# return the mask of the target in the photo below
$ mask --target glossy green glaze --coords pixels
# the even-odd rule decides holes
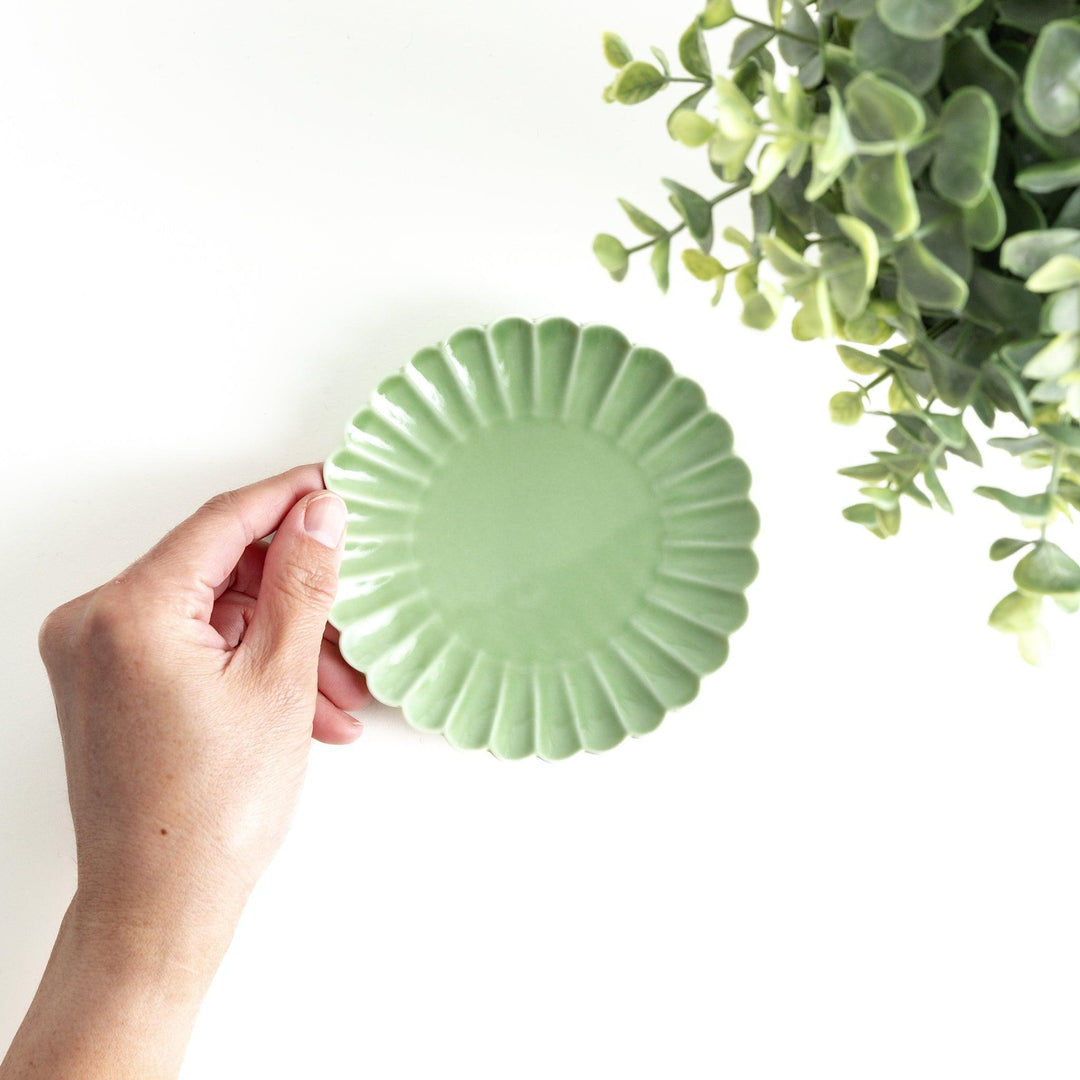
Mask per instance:
[[[462,328],[440,347],[421,350],[401,373],[385,380],[347,428],[345,444],[325,462],[326,485],[346,498],[350,512],[346,551],[331,621],[341,632],[340,649],[380,701],[400,706],[415,727],[440,732],[459,747],[488,748],[500,757],[563,758],[581,749],[600,751],[656,728],[667,711],[694,698],[701,676],[725,662],[729,636],[746,618],[745,590],[758,570],[750,545],[758,526],[746,465],[732,453],[731,428],[708,408],[700,386],[676,375],[663,355],[631,344],[611,327],[507,318],[484,328]]]

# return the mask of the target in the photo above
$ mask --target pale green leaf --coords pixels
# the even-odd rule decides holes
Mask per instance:
[[[634,61],[621,69],[613,84],[613,93],[616,101],[630,105],[639,103],[651,97],[666,85],[667,79],[657,67],[644,61]]]
[[[1024,103],[1033,120],[1044,131],[1055,136],[1068,136],[1080,127],[1080,27],[1074,21],[1062,20],[1043,25],[1025,72],[1024,89]]]
[[[947,98],[939,119],[940,136],[931,168],[931,181],[935,189],[942,197],[959,206],[969,208],[976,206],[985,196],[991,183],[997,156],[999,137],[999,116],[993,100],[987,92],[977,87],[966,87]]]
[[[1039,625],[1043,601],[1041,597],[1028,595],[1018,591],[1009,594],[996,605],[989,618],[989,625],[995,629],[1005,633],[1022,634],[1030,631]]]
[[[604,55],[609,64],[616,68],[621,68],[631,62],[633,58],[629,48],[620,36],[611,32],[605,32],[602,38]]]

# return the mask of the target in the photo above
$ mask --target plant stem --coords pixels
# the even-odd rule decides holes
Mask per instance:
[[[815,46],[820,46],[820,41],[790,32],[783,28],[777,27],[770,24],[735,12],[732,17],[753,26],[769,30],[775,34],[796,41]]]
[[[1052,509],[1053,501],[1057,494],[1064,453],[1062,447],[1055,445],[1052,453],[1051,466],[1051,475],[1046,493],[1048,514]],[[1040,539],[1045,540],[1048,526],[1048,522],[1044,521],[1041,527]]]
[[[627,249],[628,255],[650,248],[660,239],[669,239],[687,227],[685,220],[660,236],[651,238],[638,245]],[[747,180],[736,184],[707,202],[710,207],[714,207],[729,198],[747,189],[752,181]]]

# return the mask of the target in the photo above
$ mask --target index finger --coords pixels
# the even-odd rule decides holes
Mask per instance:
[[[323,488],[321,466],[313,464],[297,467],[259,482],[214,496],[194,514],[172,530],[135,564],[133,569],[151,573],[159,585],[163,582],[183,591],[195,589],[200,599],[198,617],[209,618],[214,599],[214,590],[229,577],[248,546],[276,530],[287,513],[303,495]]]

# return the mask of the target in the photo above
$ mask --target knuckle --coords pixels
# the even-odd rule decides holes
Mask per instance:
[[[39,654],[47,664],[62,653],[70,640],[72,629],[71,601],[51,611],[44,619],[39,629],[38,636]]]
[[[203,506],[204,511],[214,514],[231,515],[236,511],[238,500],[238,492],[231,490],[218,493],[211,497]]]
[[[328,607],[336,596],[337,576],[333,568],[326,565],[314,565],[292,559],[285,564],[278,584],[281,591],[287,598],[297,604],[309,607]]]

